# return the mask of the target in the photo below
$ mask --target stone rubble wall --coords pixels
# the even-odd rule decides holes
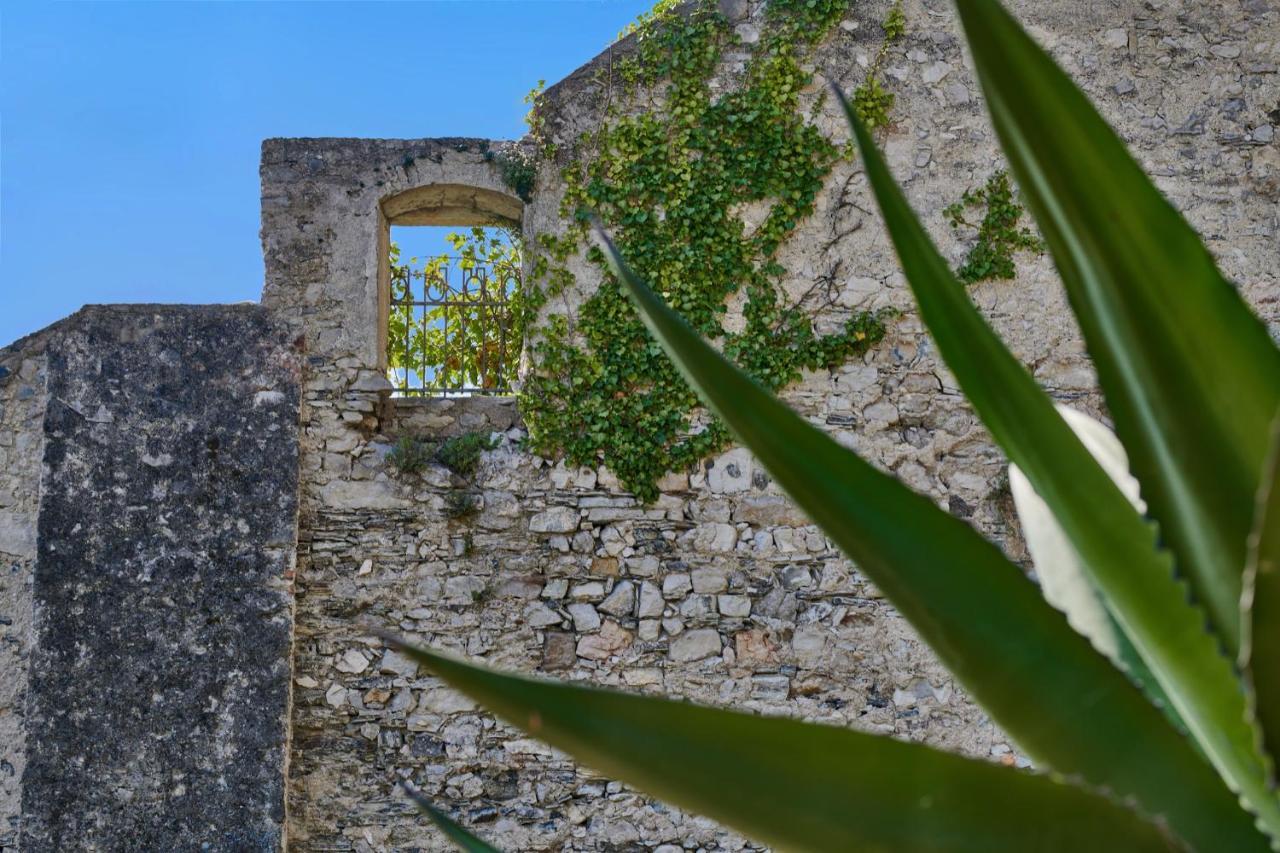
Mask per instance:
[[[405,778],[490,842],[509,850],[754,850],[749,841],[595,773],[499,722],[375,639],[371,627],[514,670],[887,733],[1011,765],[1025,762],[885,601],[740,448],[664,478],[659,499],[641,506],[605,468],[574,469],[527,452],[519,407],[510,399],[391,400],[382,368],[379,283],[389,218],[438,221],[522,210],[502,178],[501,157],[519,143],[455,138],[418,140],[269,139],[262,148],[264,307],[95,307],[0,351],[0,851],[84,848],[341,851],[442,850],[448,846],[394,787]],[[1014,0],[1011,7],[1092,97],[1274,331],[1280,331],[1280,11],[1273,0],[1086,3]],[[872,352],[836,370],[810,372],[784,395],[803,416],[983,532],[1026,566],[1007,491],[1004,460],[967,406],[921,325],[857,163],[837,163],[813,213],[779,255],[792,299],[829,279],[833,303],[816,318],[824,331],[864,308],[902,311]],[[880,137],[894,172],[942,249],[958,262],[966,251],[940,213],[1002,165],[947,1],[905,0],[906,32],[883,68],[897,102]],[[979,283],[969,293],[1054,398],[1102,415],[1092,371],[1048,258],[1020,254],[1016,281]],[[814,54],[810,105],[828,79],[852,90],[877,51],[888,0],[859,3]],[[544,122],[560,149],[602,120],[610,62],[632,48],[626,39],[545,93]],[[494,438],[473,476],[432,464],[410,475],[387,460],[403,435],[436,441],[477,431]],[[743,44],[726,55],[713,83],[723,92],[737,86],[764,24],[759,0],[721,0]],[[561,230],[559,164],[545,164],[519,219],[527,241]],[[599,270],[575,258],[578,286],[551,309],[572,314],[599,282]],[[848,132],[830,100],[815,111],[820,129],[842,144]],[[476,512],[454,518],[460,493],[473,498]],[[739,212],[749,228],[768,212],[752,206]]]
[[[670,479],[663,497],[647,508],[620,491],[604,469],[570,470],[519,450],[519,427],[503,432],[470,484],[435,464],[419,475],[393,476],[376,462],[389,444],[376,438],[361,449],[373,477],[388,476],[387,494],[397,505],[376,510],[323,509],[311,519],[300,563],[295,670],[293,844],[298,850],[444,849],[389,784],[404,774],[505,849],[622,849],[640,842],[696,842],[712,850],[744,844],[709,823],[644,798],[498,723],[404,658],[363,636],[362,624],[382,625],[414,640],[502,666],[638,690],[660,691],[722,705],[845,723],[983,754],[1008,755],[1010,747],[973,707],[960,699],[950,678],[873,589],[850,571],[821,534],[772,489],[757,489],[750,456],[736,450],[705,474]],[[460,488],[479,492],[480,512],[458,521],[442,517],[447,494]]]
[[[506,191],[485,153],[500,144],[473,140],[273,140],[263,148],[263,235],[268,275],[263,299],[304,333],[310,347],[304,409],[302,532],[298,558],[292,764],[289,785],[291,847],[300,851],[444,850],[446,845],[394,788],[403,777],[491,842],[510,850],[744,849],[747,841],[582,767],[493,718],[369,636],[368,625],[510,669],[881,731],[1010,764],[1022,759],[894,612],[740,448],[665,479],[657,502],[639,506],[604,469],[571,470],[522,450],[523,425],[512,403],[485,399],[389,402],[374,351],[379,200],[432,181]],[[1221,7],[1189,2],[1093,4],[1022,0],[1012,8],[1088,92],[1273,327],[1280,318],[1276,230],[1280,161],[1273,125],[1280,123],[1280,12],[1263,0]],[[836,282],[835,304],[819,321],[834,326],[852,311],[892,306],[904,312],[879,347],[839,370],[810,373],[784,396],[812,422],[987,534],[1025,565],[1007,491],[1004,460],[963,400],[918,319],[857,163],[840,162],[829,176],[815,212],[781,253],[789,293],[797,298],[822,275]],[[941,247],[958,262],[965,251],[940,213],[1002,165],[948,2],[907,0],[907,36],[892,49],[884,72],[898,100],[882,138],[891,166]],[[979,283],[970,292],[987,317],[1055,399],[1101,414],[1094,378],[1048,258],[1021,254],[1017,281]],[[814,56],[814,99],[826,79],[856,86],[877,48],[887,1],[859,4]],[[469,482],[434,464],[421,474],[401,475],[385,459],[399,436],[439,437],[490,430],[498,442]],[[544,115],[553,140],[563,145],[601,120],[608,52],[547,92]],[[545,167],[521,221],[527,239],[561,229],[559,163]],[[715,84],[734,87],[763,25],[760,3],[725,0],[744,48],[728,55]],[[561,308],[571,314],[599,280],[598,270],[577,259],[578,288]],[[471,518],[447,518],[447,496],[458,490],[476,493],[481,509]],[[843,119],[828,101],[816,119],[831,139],[848,139]],[[743,210],[748,225],[765,211]]]
[[[491,718],[367,634],[370,623],[502,667],[846,724],[1013,762],[1012,747],[976,709],[897,615],[738,449],[694,472],[670,476],[653,506],[638,506],[603,469],[570,470],[521,451],[519,415],[485,399],[387,404],[344,297],[325,303],[312,296],[337,291],[369,297],[371,236],[344,229],[348,192],[370,200],[431,177],[397,169],[403,150],[433,143],[382,141],[373,153],[334,141],[269,144],[264,174],[268,293],[299,316],[324,355],[312,359],[304,447],[304,531],[299,553],[291,811],[291,843],[298,850],[443,849],[443,843],[392,788],[404,776],[484,836],[507,849],[742,848],[743,839],[596,775]],[[1280,43],[1275,10],[1257,1],[1228,16],[1193,4],[1016,4],[1016,9],[1101,106],[1268,320],[1278,319],[1276,204],[1280,165],[1271,131]],[[1024,557],[1011,523],[1001,459],[963,401],[920,326],[856,165],[843,162],[783,258],[798,295],[818,274],[836,275],[842,310],[894,306],[906,311],[882,346],[842,370],[811,375],[786,394],[791,404],[854,448]],[[908,2],[908,35],[886,67],[898,100],[884,144],[895,172],[944,249],[962,252],[937,213],[1000,165],[947,4]],[[1017,281],[980,284],[972,293],[989,318],[1055,397],[1098,412],[1093,377],[1047,259],[1027,257]],[[469,484],[437,465],[420,475],[398,475],[384,459],[399,434],[438,436],[490,429],[500,441]],[[855,84],[877,41],[883,3],[857,9],[814,59],[820,75]],[[600,118],[591,64],[548,93],[552,133],[567,141]],[[526,237],[558,226],[557,178],[548,168],[524,217]],[[273,241],[272,225],[297,219],[338,248]],[[447,495],[458,488],[479,493],[482,507],[473,518],[450,520],[443,512]],[[428,167],[445,180],[482,166],[455,145]],[[363,239],[359,276],[326,276],[353,239]],[[745,43],[758,31],[758,7],[729,4]],[[842,120],[828,107],[819,120],[833,138],[844,139]],[[730,87],[742,61],[731,57],[722,84]],[[584,294],[592,288],[590,267],[578,266]],[[358,339],[344,348],[327,346],[339,334]],[[288,170],[273,155],[289,146]]]

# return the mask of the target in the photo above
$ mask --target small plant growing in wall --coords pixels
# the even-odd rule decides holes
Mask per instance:
[[[454,436],[437,445],[420,437],[402,436],[387,455],[387,461],[402,473],[413,474],[420,472],[429,464],[436,463],[443,465],[459,477],[469,481],[476,472],[482,452],[493,448],[496,444],[488,433],[476,431]],[[475,514],[479,508],[479,500],[472,491],[460,488],[448,492],[444,495],[442,513],[447,519],[458,520]]]
[[[473,604],[482,605],[492,600],[497,592],[494,582],[490,581],[485,583],[483,587],[472,592],[471,596]]]
[[[435,459],[459,476],[468,479],[475,475],[482,451],[493,449],[496,445],[489,433],[476,431],[463,434],[450,438],[441,444],[435,454]]]
[[[944,216],[954,229],[976,229],[976,239],[956,273],[957,277],[966,284],[993,279],[1012,279],[1015,275],[1014,253],[1021,250],[1039,252],[1044,250],[1044,243],[1030,228],[1018,226],[1024,210],[1015,198],[1008,173],[1002,169],[993,174],[981,189],[965,191],[959,202],[944,208]],[[985,209],[982,219],[975,223],[966,218],[966,211]]]
[[[387,462],[403,473],[409,474],[418,473],[434,460],[437,450],[436,444],[414,436],[406,435],[400,437],[386,456]]]
[[[464,479],[469,479],[475,475],[482,451],[494,449],[496,443],[487,432],[477,431],[462,434],[449,438],[439,444],[417,436],[406,435],[399,438],[387,455],[387,462],[403,473],[418,473],[432,463],[439,463]]]
[[[444,497],[444,503],[442,512],[445,517],[454,520],[465,518],[475,514],[479,507],[477,498],[472,492],[461,490],[455,490],[447,493]]]

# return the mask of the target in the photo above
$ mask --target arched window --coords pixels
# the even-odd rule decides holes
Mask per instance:
[[[520,222],[523,206],[519,199],[492,190],[452,184],[434,184],[408,190],[383,200],[379,282],[382,362],[398,396],[457,396],[510,394],[515,380],[523,338],[524,313],[520,302],[523,267]]]

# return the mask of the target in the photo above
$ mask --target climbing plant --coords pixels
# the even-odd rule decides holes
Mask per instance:
[[[1014,252],[1021,250],[1040,252],[1044,250],[1043,241],[1028,227],[1019,227],[1024,208],[1016,201],[1007,171],[999,170],[992,175],[981,189],[966,191],[960,201],[944,208],[944,216],[954,229],[971,229],[976,231],[976,237],[956,275],[963,282],[968,284],[991,279],[1012,279],[1015,274]],[[965,217],[966,210],[981,210],[985,210],[980,222],[971,222]]]
[[[763,385],[775,390],[799,378],[802,370],[837,366],[884,337],[883,317],[866,312],[851,316],[836,333],[818,334],[809,317],[834,282],[817,281],[804,298],[791,299],[783,289],[779,250],[807,215],[840,151],[802,114],[801,93],[812,77],[801,65],[808,51],[847,12],[848,0],[770,0],[764,30],[738,86],[716,98],[709,83],[726,48],[736,41],[732,30],[710,0],[681,15],[665,0],[629,28],[635,51],[609,68],[607,83],[616,89],[606,122],[578,140],[562,173],[567,188],[560,213],[571,224],[562,235],[543,234],[536,247],[527,299],[530,313],[566,294],[575,283],[568,261],[583,249],[590,214],[598,216],[674,308]],[[535,368],[525,380],[521,400],[535,451],[563,455],[574,465],[606,464],[641,500],[656,498],[656,480],[668,471],[683,469],[727,444],[729,436],[722,424],[706,413],[644,327],[596,248],[585,256],[602,270],[603,283],[575,312],[551,312],[531,345]],[[767,207],[759,224],[748,228],[739,213],[748,205]],[[653,108],[636,110],[636,96],[643,91]],[[540,132],[535,95],[534,133]],[[730,318],[731,301],[742,309]]]
[[[881,82],[881,72],[891,44],[901,38],[905,31],[905,19],[900,0],[893,4],[882,25],[885,35],[863,83],[854,90],[853,106],[858,116],[868,127],[873,128],[888,124],[889,111],[894,105],[895,95],[884,88]]]
[[[534,154],[522,148],[515,147],[495,154],[489,152],[486,157],[497,165],[504,184],[514,191],[519,198],[526,203],[530,202],[536,179],[536,158]]]

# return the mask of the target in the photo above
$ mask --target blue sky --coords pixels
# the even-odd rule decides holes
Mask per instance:
[[[271,136],[421,137],[458,135],[513,139],[524,133],[522,98],[539,79],[555,82],[598,53],[653,0],[454,0],[450,2],[0,2],[0,346],[93,302],[231,302],[258,299],[262,282],[257,173],[260,141]]]

